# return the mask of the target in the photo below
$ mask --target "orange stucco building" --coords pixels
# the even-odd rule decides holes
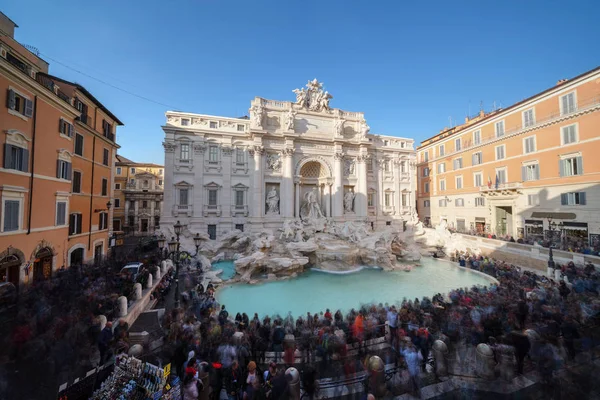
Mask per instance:
[[[444,221],[451,227],[459,231],[483,232],[500,236],[538,240],[548,235],[550,222],[561,223],[552,234],[577,246],[597,245],[600,237],[600,156],[600,136],[597,131],[600,124],[600,67],[568,80],[561,80],[553,87],[509,107],[467,118],[464,124],[448,129],[424,141],[417,150],[418,166],[417,208],[421,219],[434,225]]]
[[[123,124],[83,87],[48,74],[48,64],[14,40],[15,24],[0,12],[0,92],[5,93],[6,102],[0,111],[0,142],[2,146],[0,176],[0,279],[12,282],[19,287],[37,280],[49,278],[56,269],[107,255],[110,212],[108,205],[112,195],[113,160],[118,147],[115,137],[116,126]]]

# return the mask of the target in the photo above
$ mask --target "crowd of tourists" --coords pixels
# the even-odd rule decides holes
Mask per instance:
[[[365,344],[369,339],[384,336],[386,321],[389,328],[388,340],[395,356],[394,361],[409,376],[414,389],[419,388],[421,371],[426,371],[432,345],[436,339],[444,340],[451,349],[487,342],[495,352],[514,352],[517,372],[522,375],[526,359],[531,360],[530,368],[536,368],[543,382],[552,385],[552,373],[581,352],[587,352],[600,343],[598,333],[600,276],[591,264],[579,269],[571,263],[562,267],[562,277],[558,281],[491,258],[457,253],[452,256],[464,266],[496,277],[499,284],[454,290],[446,295],[437,294],[431,298],[407,300],[395,305],[381,304],[366,306],[345,313],[328,309],[303,316],[265,316],[241,314],[230,315],[225,305],[218,305],[211,286],[204,290],[200,285],[184,293],[185,307],[165,315],[164,327],[168,327],[168,342],[173,344],[172,362],[185,383],[185,399],[196,399],[200,390],[208,390],[213,399],[240,399],[285,398],[289,386],[284,374],[285,367],[295,364],[302,366],[303,387],[311,397],[316,390],[315,380],[336,371],[347,375],[364,369],[365,358],[376,353]],[[210,376],[208,388],[199,384],[198,370]],[[276,359],[265,359],[265,352],[274,352]],[[349,345],[358,349],[358,355],[349,352]]]

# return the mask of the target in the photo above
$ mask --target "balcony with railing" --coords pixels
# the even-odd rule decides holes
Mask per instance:
[[[246,205],[232,205],[231,208],[231,215],[234,216],[239,215],[248,216],[248,206]]]
[[[503,192],[510,191],[517,191],[523,187],[522,182],[507,182],[505,183],[501,183],[482,186],[479,187],[479,191],[483,193]]]
[[[389,205],[385,206],[385,204],[382,209],[383,213],[387,215],[391,215],[395,214],[395,208],[393,205]]]
[[[77,117],[77,121],[78,120],[84,124],[91,128],[93,128],[93,120],[91,116],[85,114],[81,114],[81,116]]]
[[[221,205],[212,205],[208,204],[210,205],[204,205],[203,214],[206,217],[210,215],[215,215],[219,217],[221,216]]]

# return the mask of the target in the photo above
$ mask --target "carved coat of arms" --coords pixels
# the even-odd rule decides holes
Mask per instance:
[[[329,102],[333,97],[332,95],[322,89],[323,83],[318,82],[316,78],[314,80],[308,81],[306,88],[296,89],[292,91],[296,94],[296,100],[295,104],[299,105],[301,108],[305,108],[311,111],[330,111]]]

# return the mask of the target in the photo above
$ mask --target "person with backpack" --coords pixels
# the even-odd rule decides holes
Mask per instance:
[[[221,327],[222,328],[226,322],[228,318],[229,314],[227,310],[225,309],[225,305],[221,305],[221,310],[218,316],[218,320]]]
[[[273,350],[275,353],[275,362],[277,362],[280,354],[283,350],[283,344],[285,337],[285,331],[281,325],[281,321],[276,319],[275,325],[272,336]]]

